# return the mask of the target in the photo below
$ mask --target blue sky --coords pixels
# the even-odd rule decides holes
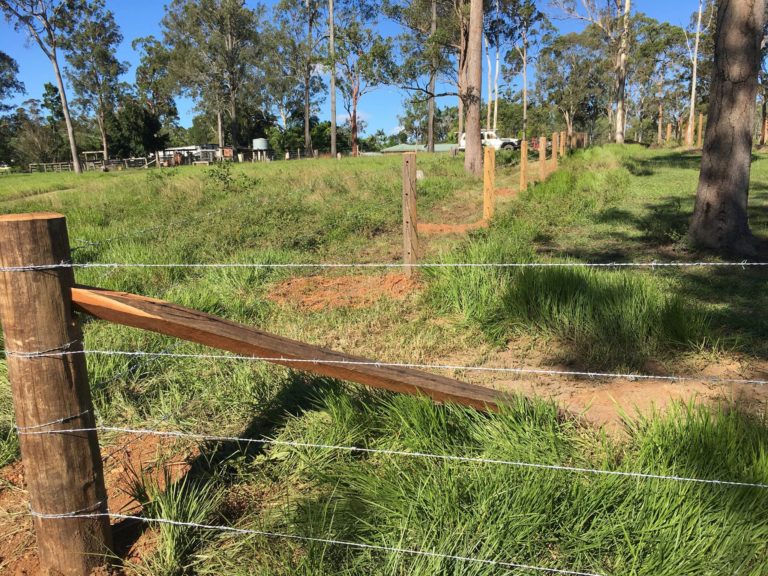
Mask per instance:
[[[14,31],[13,27],[3,20],[0,24],[0,49],[16,59],[20,68],[20,78],[26,86],[27,94],[16,98],[16,104],[27,98],[41,98],[44,82],[54,82],[51,66],[37,46],[27,40],[24,34]],[[107,0],[107,5],[114,13],[125,39],[117,56],[133,65],[138,61],[131,48],[131,40],[143,36],[160,34],[160,22],[164,13],[164,2],[156,0]],[[360,109],[361,116],[367,124],[369,133],[381,129],[389,133],[398,126],[397,116],[401,113],[401,104],[406,95],[395,88],[385,87],[365,96],[361,102]],[[632,10],[644,12],[652,17],[680,25],[687,24],[691,13],[698,8],[698,0],[634,0]],[[183,99],[179,104],[182,125],[189,126],[193,115],[192,103]],[[556,18],[553,22],[565,32],[579,28],[581,24]],[[327,101],[321,104],[321,118],[329,118],[329,105]],[[454,105],[453,99],[444,99],[439,106]],[[391,33],[394,27],[390,24],[384,24],[386,33]],[[542,0],[541,5],[549,12],[548,1]],[[132,69],[125,78],[129,81],[133,79]],[[276,1],[268,0],[266,4],[270,7]]]

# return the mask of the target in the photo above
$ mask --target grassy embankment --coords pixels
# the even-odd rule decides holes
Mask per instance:
[[[283,448],[259,450],[205,445],[185,479],[166,491],[158,490],[150,476],[137,475],[133,487],[149,515],[569,569],[610,574],[760,574],[768,570],[765,543],[768,491],[382,456]],[[668,370],[736,357],[763,360],[767,355],[765,319],[752,313],[766,305],[761,274],[749,271],[490,271],[441,269],[425,274],[425,289],[400,302],[385,299],[372,306],[307,312],[298,305],[279,306],[267,298],[274,285],[295,274],[284,270],[148,270],[78,271],[80,282],[160,297],[308,341],[392,361],[437,361],[449,356],[478,357],[523,338],[552,353],[548,360],[597,369],[646,368],[652,360]],[[625,437],[610,438],[540,401],[513,400],[505,412],[489,417],[416,399],[377,394],[278,368],[248,363],[185,359],[156,361],[92,356],[88,364],[99,417],[105,423],[415,451],[768,483],[767,430],[760,416],[732,407],[712,414],[707,408],[680,408],[668,414],[628,421]],[[307,162],[207,171],[201,169],[91,176],[74,191],[0,204],[1,211],[56,209],[68,214],[78,262],[224,262],[396,261],[399,254],[399,158],[339,163]],[[594,149],[570,160],[547,182],[504,204],[490,230],[428,242],[425,260],[489,262],[551,260],[603,261],[694,257],[680,245],[696,182],[696,158],[667,151],[634,150]],[[160,530],[155,552],[130,569],[150,574],[498,574],[492,566],[166,527]],[[473,222],[480,212],[478,188],[462,176],[460,162],[423,157],[419,207],[426,220],[436,220],[447,205]],[[93,321],[86,326],[87,348],[193,352],[201,348]],[[755,163],[752,203],[754,231],[765,235],[768,159]],[[31,194],[56,184],[18,176],[0,179],[0,198]],[[16,458],[7,383],[2,385],[3,462]],[[192,449],[180,442],[158,454],[157,469]]]

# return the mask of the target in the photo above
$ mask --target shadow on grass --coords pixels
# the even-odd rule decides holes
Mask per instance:
[[[249,439],[269,438],[284,425],[287,420],[298,415],[312,407],[317,397],[322,391],[334,388],[340,385],[337,381],[327,378],[315,377],[300,371],[290,371],[287,382],[264,408],[237,437]],[[234,456],[245,456],[252,459],[264,452],[264,444],[254,443],[245,444],[232,441],[204,443],[200,449],[200,455],[191,462],[187,473],[176,481],[176,485],[184,485],[193,490],[195,486],[202,486],[209,481],[214,472],[221,478],[222,467]],[[122,520],[113,526],[115,542],[115,553],[118,558],[125,558],[139,539],[150,526],[144,522],[132,520]],[[228,514],[228,519],[232,521],[237,520],[236,515]],[[223,478],[230,477],[224,473]]]

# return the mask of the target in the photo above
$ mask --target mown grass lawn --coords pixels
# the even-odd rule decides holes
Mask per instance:
[[[224,525],[599,574],[762,574],[768,571],[766,548],[768,490],[631,478],[279,446],[193,445],[182,442],[158,445],[152,471],[135,471],[128,489],[151,516]],[[300,297],[277,304],[269,295],[293,276],[374,274],[378,271],[337,272],[282,269],[118,269],[79,270],[80,283],[159,297],[302,340],[388,362],[481,362],[524,341],[538,350],[542,366],[683,373],[737,361],[755,378],[768,374],[765,272],[737,269],[623,271],[434,269],[421,273],[422,287],[401,300],[385,298],[363,307],[303,307]],[[768,484],[767,432],[760,405],[678,406],[665,413],[627,419],[623,435],[607,435],[547,401],[514,397],[500,414],[490,415],[384,394],[257,363],[189,358],[160,359],[90,356],[89,371],[99,419],[106,424],[389,449]],[[311,161],[245,166],[69,176],[11,176],[0,178],[0,212],[56,210],[67,214],[77,262],[222,263],[398,262],[401,248],[400,158],[372,158],[341,162]],[[490,228],[469,235],[427,239],[421,260],[450,262],[694,260],[704,257],[685,248],[684,235],[696,185],[698,156],[681,152],[607,147],[575,154],[548,181],[502,203]],[[495,565],[165,526],[157,529],[157,544],[127,570],[144,574],[506,574]],[[445,205],[469,223],[482,213],[480,185],[464,177],[460,160],[420,155],[419,212],[424,221],[443,219]],[[159,336],[93,321],[85,325],[87,349],[196,353],[207,350]],[[753,163],[752,228],[763,239],[768,231],[768,158]],[[0,362],[0,464],[18,458],[5,366]],[[156,478],[180,460],[188,460],[184,479],[161,491]],[[511,186],[515,177],[503,170],[498,187]],[[107,436],[104,445],[122,446],[127,438]]]

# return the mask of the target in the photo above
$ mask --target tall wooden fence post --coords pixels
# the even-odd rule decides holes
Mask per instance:
[[[703,113],[699,113],[698,130],[698,139],[697,146],[699,149],[703,148],[703,143],[704,121],[704,117]]]
[[[525,138],[521,143],[520,151],[521,155],[521,162],[520,166],[521,170],[520,175],[520,193],[526,190],[528,186],[528,142]]]
[[[554,132],[552,138],[552,169],[553,171],[557,170],[558,166],[559,141],[559,132]]]
[[[107,513],[107,504],[102,465],[96,432],[64,433],[46,433],[70,429],[94,428],[95,422],[84,355],[76,353],[82,350],[82,336],[78,320],[72,315],[71,294],[74,276],[71,268],[36,270],[7,270],[11,268],[59,264],[71,260],[65,217],[59,214],[39,213],[0,216],[0,276],[0,313],[7,352],[7,361],[26,480],[37,540],[42,574],[85,576],[106,563],[106,556],[111,548],[110,520],[104,515],[96,518],[77,516]]]
[[[539,176],[541,181],[546,180],[547,172],[546,159],[547,141],[547,137],[539,137],[539,168],[540,174]]]
[[[666,143],[667,143],[671,142],[672,138],[672,124],[668,122],[667,126],[666,137]]]
[[[563,130],[560,134],[560,157],[564,157],[566,153],[566,137],[567,133]]]
[[[483,213],[483,220],[490,221],[493,217],[495,210],[496,193],[495,192],[495,167],[496,169],[495,155],[496,149],[487,146],[484,150],[484,160]]]
[[[406,275],[411,278],[414,273],[413,265],[417,263],[418,254],[417,209],[417,162],[415,153],[405,153],[403,160],[403,238],[404,244],[403,255]]]

